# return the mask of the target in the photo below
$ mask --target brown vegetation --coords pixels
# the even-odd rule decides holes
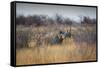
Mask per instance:
[[[20,24],[17,25],[16,34],[16,48],[16,64],[19,65],[38,64],[53,63],[70,62],[87,61],[95,61],[96,59],[96,28],[96,24],[91,23],[93,24],[92,25],[83,23],[84,24],[78,23],[73,23],[72,21],[68,21],[72,23],[72,24],[62,25],[61,24],[49,24],[45,26],[40,24],[37,25],[39,26],[33,26],[35,25],[28,26]],[[71,33],[71,37],[66,37],[61,44],[54,44],[52,45],[48,42],[57,35],[60,30],[65,32],[70,31]],[[61,20],[58,21],[61,22]],[[40,21],[37,22],[40,23]],[[70,28],[71,25],[71,30]]]

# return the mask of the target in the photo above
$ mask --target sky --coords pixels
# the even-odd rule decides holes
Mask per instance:
[[[29,16],[34,15],[48,15],[50,17],[54,17],[55,14],[58,14],[62,16],[63,17],[67,17],[76,21],[78,21],[80,18],[80,16],[87,16],[91,18],[96,18],[96,8],[94,7],[89,7],[75,6],[69,6],[55,5],[50,5],[40,4],[36,4],[22,3],[16,3],[16,16],[22,15],[27,16],[31,15]]]

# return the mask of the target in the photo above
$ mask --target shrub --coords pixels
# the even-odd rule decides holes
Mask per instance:
[[[31,39],[32,33],[30,30],[18,30],[16,33],[16,48],[19,48],[28,47],[28,44]]]

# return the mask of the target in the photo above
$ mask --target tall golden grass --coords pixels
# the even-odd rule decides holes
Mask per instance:
[[[16,64],[19,65],[37,64],[53,63],[69,62],[87,61],[95,61],[96,59],[96,43],[91,44],[90,42],[90,44],[85,42],[81,42],[79,45],[75,40],[74,42],[74,37],[72,36],[69,38],[67,38],[63,40],[62,44],[58,44],[52,45],[43,43],[45,41],[41,40],[41,41],[43,44],[41,46],[37,46],[37,41],[32,40],[29,42],[29,46],[31,47],[27,48],[24,48],[16,49]],[[33,32],[37,33],[41,33],[42,31],[42,34],[45,30],[45,32],[50,31],[54,31],[55,34],[52,34],[55,36],[58,30],[62,30],[65,31],[70,29],[68,27],[64,27],[58,28],[60,27],[54,28],[49,28],[50,26],[48,27],[41,27],[33,28],[35,27],[30,27]],[[78,28],[77,30],[74,26],[72,29],[72,33],[74,34],[75,30],[78,32]],[[23,30],[29,29],[24,27],[20,29],[22,29]],[[19,31],[20,28],[18,28]]]

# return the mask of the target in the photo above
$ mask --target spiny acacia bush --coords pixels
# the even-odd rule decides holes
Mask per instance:
[[[73,22],[75,21],[68,19],[70,18],[65,18],[60,15],[57,14],[53,17],[55,18],[48,17],[50,16],[42,15],[38,15],[28,16],[26,17],[22,15],[17,17],[16,20],[16,24],[19,25],[29,26],[32,25],[37,27],[38,26],[43,26],[56,24],[69,25],[71,25],[72,21]]]

